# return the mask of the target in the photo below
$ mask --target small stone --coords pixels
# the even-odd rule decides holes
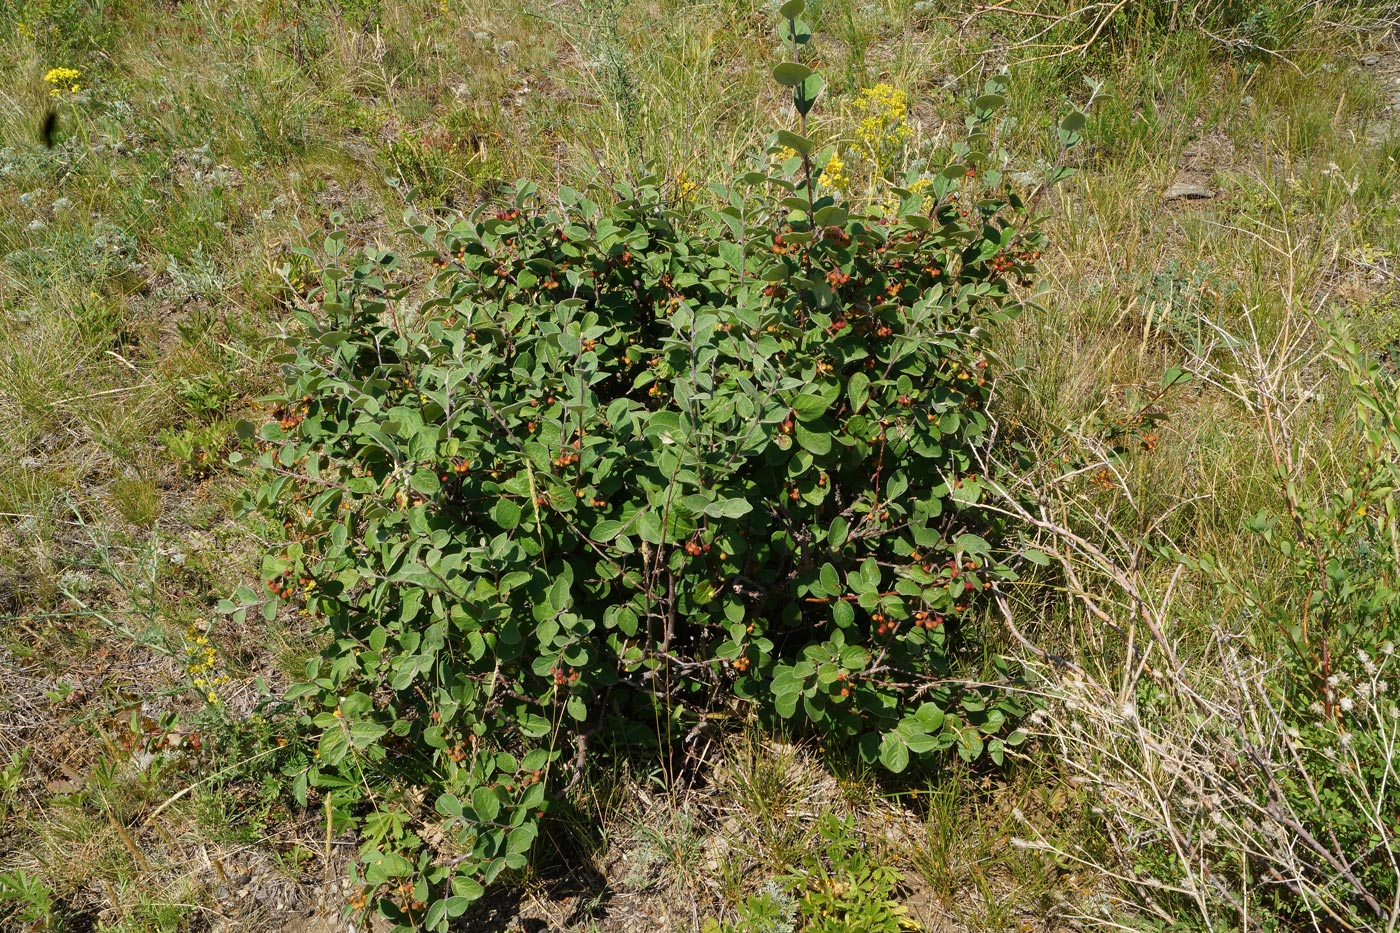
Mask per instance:
[[[1368,67],[1379,65],[1381,59],[1380,55],[1376,53],[1369,53],[1362,56],[1360,60],[1361,64]]]
[[[1208,199],[1214,197],[1217,192],[1203,186],[1192,184],[1181,183],[1172,185],[1164,194],[1164,200],[1170,201],[1182,199]]]

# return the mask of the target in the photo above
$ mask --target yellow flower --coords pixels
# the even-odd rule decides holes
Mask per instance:
[[[700,189],[700,184],[689,179],[686,171],[682,169],[676,178],[678,195],[682,200],[693,200],[696,192]]]
[[[855,132],[856,140],[868,153],[881,172],[891,165],[899,151],[912,135],[907,119],[908,112],[907,98],[904,92],[890,85],[882,83],[861,91],[854,104],[857,120]]]
[[[67,93],[75,94],[82,88],[75,80],[80,76],[80,72],[76,69],[61,67],[51,69],[44,75],[44,81],[53,86],[50,91],[51,96],[57,97]]]
[[[836,191],[844,191],[849,187],[850,179],[845,173],[845,164],[837,154],[833,154],[820,174],[821,181],[826,185]]]

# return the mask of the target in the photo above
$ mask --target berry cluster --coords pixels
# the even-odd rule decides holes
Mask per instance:
[[[940,627],[943,623],[945,618],[941,615],[935,615],[926,610],[919,610],[914,615],[914,626],[928,630]]]

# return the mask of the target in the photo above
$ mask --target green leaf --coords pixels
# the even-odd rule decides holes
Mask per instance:
[[[459,892],[456,896],[450,897],[443,901],[448,917],[455,918],[463,914],[470,906],[472,902],[480,898],[484,893],[484,889],[477,883],[468,879],[454,879],[453,886],[454,892]]]
[[[778,31],[779,37],[786,46],[794,43],[801,45],[807,44],[811,38],[811,26],[803,19],[799,17],[794,19],[782,19],[779,24]]]
[[[1073,111],[1062,120],[1060,124],[1060,128],[1067,133],[1078,133],[1086,125],[1087,119],[1085,114],[1079,111]]]
[[[526,441],[521,448],[536,469],[546,474],[550,472],[552,465],[548,449],[538,442],[532,441]]]
[[[349,727],[349,741],[356,749],[364,749],[384,735],[389,730],[384,725],[372,722],[357,722]]]
[[[821,417],[828,409],[832,400],[822,395],[811,393],[803,393],[794,397],[790,404],[798,419],[804,421],[811,421]]]
[[[928,733],[913,731],[903,735],[910,752],[917,754],[924,754],[935,749],[938,744],[937,739]]]
[[[556,614],[561,613],[569,607],[572,601],[571,590],[573,579],[571,574],[563,574],[555,578],[551,584],[547,596],[547,604]],[[566,571],[568,567],[566,563],[565,567]]]
[[[344,730],[337,725],[324,732],[318,745],[319,759],[322,764],[334,766],[344,758],[349,749],[349,744]]]
[[[828,544],[832,550],[839,550],[846,542],[849,532],[849,526],[844,518],[838,516],[832,519],[828,534]]]
[[[773,77],[780,85],[788,87],[796,87],[802,84],[813,72],[807,66],[794,62],[783,62],[773,68]]]
[[[805,0],[787,0],[779,7],[779,14],[785,19],[791,20],[802,14],[805,10]]]
[[[1051,562],[1051,557],[1045,552],[1035,548],[1026,548],[1022,553],[1026,560],[1035,565],[1041,567],[1049,566]]]
[[[750,513],[754,507],[747,501],[738,497],[711,503],[703,509],[704,514],[715,517],[732,518],[738,518]]]
[[[795,667],[784,664],[779,664],[774,667],[772,679],[770,683],[775,694],[791,693],[795,690],[801,690],[802,680],[797,676]]]
[[[600,520],[593,528],[592,537],[595,542],[604,543],[611,541],[624,531],[627,526],[624,522],[612,520]]]
[[[942,726],[945,719],[945,714],[936,704],[929,702],[920,705],[919,709],[914,713],[914,717],[925,732],[936,733]]]
[[[777,130],[776,139],[779,144],[787,147],[804,156],[810,156],[815,144],[807,138],[786,130]]]
[[[957,748],[959,756],[965,761],[971,762],[981,755],[983,748],[983,740],[975,728],[969,728],[959,733],[957,741]]]
[[[410,479],[410,485],[412,489],[426,496],[435,495],[441,488],[438,476],[429,469],[418,469]]]
[[[871,557],[863,561],[859,570],[859,576],[864,591],[877,591],[881,581],[881,572],[875,559]]]
[[[1171,367],[1163,374],[1162,384],[1163,388],[1167,388],[1188,383],[1192,378],[1190,372],[1180,367]]]
[[[1005,97],[999,94],[987,94],[978,98],[974,104],[974,108],[978,111],[984,111],[988,112],[997,110],[1005,105]]]
[[[824,431],[811,431],[803,424],[799,422],[794,427],[794,436],[800,446],[811,453],[820,456],[830,452],[832,445],[832,440],[830,434]]]
[[[492,518],[502,529],[507,531],[512,530],[519,525],[521,514],[521,508],[512,500],[503,498],[496,502],[491,511]]]
[[[648,509],[639,513],[637,520],[637,531],[642,540],[650,544],[659,545],[663,543],[664,537],[664,530],[661,516],[656,510]]]
[[[856,372],[850,376],[847,385],[847,393],[851,406],[852,413],[859,413],[865,406],[869,399],[869,392],[870,380],[864,373]]]
[[[824,87],[824,80],[818,73],[813,73],[794,88],[794,99],[795,107],[800,115],[807,115],[815,105]]]
[[[635,636],[639,627],[639,617],[631,608],[624,606],[619,609],[616,616],[617,624],[619,630],[629,637]]]
[[[506,849],[508,854],[520,855],[529,850],[537,835],[537,827],[532,823],[526,823],[513,829],[507,839]]]
[[[956,547],[961,551],[973,556],[980,557],[986,556],[990,550],[989,544],[980,536],[970,533],[966,533],[959,536],[956,540]]]
[[[879,755],[880,762],[890,771],[897,774],[903,772],[909,764],[909,749],[901,737],[893,733],[888,733],[881,739]]]
[[[472,808],[479,820],[486,821],[494,821],[500,813],[500,801],[495,790],[484,786],[475,788],[472,794]]]
[[[537,738],[549,734],[551,727],[550,720],[540,715],[527,712],[521,712],[517,715],[518,725],[522,734],[530,738]]]

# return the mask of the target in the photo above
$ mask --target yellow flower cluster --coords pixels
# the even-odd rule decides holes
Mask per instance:
[[[696,193],[700,187],[699,183],[694,181],[689,178],[686,171],[682,169],[676,178],[678,197],[683,200],[693,200]]]
[[[51,96],[60,96],[66,93],[71,93],[75,94],[81,90],[81,85],[76,83],[81,73],[76,69],[60,67],[51,69],[44,75],[44,81],[53,86],[50,91]]]
[[[871,156],[878,168],[883,169],[890,164],[896,151],[913,136],[907,121],[907,99],[904,92],[890,85],[882,83],[861,91],[854,104],[858,121],[855,131],[856,140]]]
[[[850,184],[850,178],[845,172],[845,164],[837,154],[833,154],[820,174],[821,181],[826,185],[836,191],[846,191]]]
[[[227,675],[214,673],[217,663],[217,651],[210,642],[206,633],[200,629],[205,620],[199,620],[188,629],[186,650],[187,656],[186,669],[193,685],[212,704],[216,704],[220,701],[214,688],[229,681]]]

